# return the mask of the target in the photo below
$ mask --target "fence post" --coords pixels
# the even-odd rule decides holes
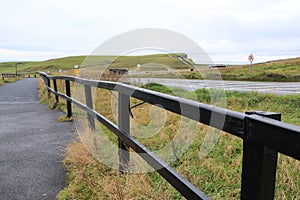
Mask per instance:
[[[69,80],[65,80],[66,91],[66,95],[69,97],[71,97],[70,81]],[[72,117],[72,109],[71,102],[67,100],[67,117],[70,118]]]
[[[87,108],[88,106],[91,109],[93,109],[92,95],[91,91],[91,87],[87,85],[84,85],[85,89],[85,95]],[[95,122],[93,116],[88,113],[87,112],[89,125],[92,130],[95,130]]]
[[[54,91],[57,92],[58,92],[56,79],[53,79],[53,83]],[[59,103],[59,99],[58,95],[55,94],[56,103]]]
[[[278,152],[256,144],[253,142],[247,140],[249,132],[249,122],[246,116],[245,123],[244,132],[246,136],[243,141],[243,152],[242,175],[241,200],[251,200],[255,199],[266,200],[270,200],[274,198],[275,183],[276,177],[276,172]],[[260,111],[253,111],[249,112],[246,112],[246,114],[250,115],[254,114],[270,118],[281,121],[281,113],[266,112]]]
[[[50,88],[51,88],[51,85],[50,80],[47,76],[46,78],[47,82],[47,87]],[[51,93],[49,89],[47,89],[48,93],[48,99],[50,99],[51,95]]]
[[[130,114],[129,110],[130,102],[130,98],[128,95],[120,93],[119,91],[118,102],[118,124],[119,128],[126,132],[126,133],[130,134]],[[119,152],[119,171],[124,172],[128,171],[128,167],[130,160],[129,147],[119,138],[118,140]]]

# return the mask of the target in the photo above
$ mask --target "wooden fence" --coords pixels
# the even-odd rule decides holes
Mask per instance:
[[[278,152],[294,158],[300,161],[300,127],[280,122],[281,114],[277,113],[263,112],[252,112],[242,113],[197,102],[160,93],[140,88],[117,82],[90,80],[68,76],[50,76],[46,73],[40,72],[41,77],[44,79],[48,92],[54,94],[58,103],[60,97],[67,100],[67,116],[72,118],[72,103],[87,112],[88,116],[88,120],[91,127],[95,126],[94,120],[97,120],[118,136],[120,152],[119,156],[120,164],[119,171],[126,171],[126,167],[130,161],[129,147],[137,153],[162,176],[187,199],[209,199],[206,195],[180,175],[173,169],[161,160],[133,137],[130,134],[130,96],[154,105],[160,104],[163,108],[170,111],[234,135],[243,140],[243,152],[241,188],[241,199],[250,200],[260,199],[265,200],[274,199],[274,194],[277,160]],[[93,110],[91,87],[101,88],[109,90],[114,90],[119,93],[118,104],[118,126],[100,114]],[[86,98],[85,104],[71,97],[70,82],[74,82],[84,85]],[[56,80],[65,80],[65,94],[58,92]],[[212,116],[222,119],[225,119],[224,124],[215,123],[211,123]],[[182,107],[184,107],[184,112],[182,112]]]

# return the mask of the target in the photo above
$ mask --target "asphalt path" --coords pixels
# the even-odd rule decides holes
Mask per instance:
[[[0,183],[0,199],[3,200],[51,200],[56,199],[57,194],[65,185],[65,179],[66,173],[62,163],[62,154],[64,147],[74,139],[75,131],[74,124],[70,122],[62,123],[57,122],[57,118],[63,113],[47,109],[47,105],[43,105],[39,103],[37,87],[37,79],[24,79],[15,83],[7,84],[0,87]]]
[[[150,78],[131,78],[129,82],[141,83],[139,84],[144,84],[152,82],[158,83],[166,86],[173,87],[177,87],[185,89],[191,91],[202,88],[212,88],[226,90],[230,91],[251,92],[268,93],[272,94],[281,95],[300,94],[300,82],[261,82],[239,81],[232,81],[210,80],[199,80],[177,79],[172,79]]]

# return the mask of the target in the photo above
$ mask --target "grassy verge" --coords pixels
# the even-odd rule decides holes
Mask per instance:
[[[5,84],[6,83],[12,83],[22,79],[23,78],[11,78],[3,80],[1,78],[0,82],[0,86]]]
[[[58,195],[58,199],[182,199],[181,195],[176,191],[161,177],[156,172],[152,172],[140,174],[120,174],[115,170],[104,165],[97,161],[86,149],[80,141],[69,145],[65,153],[64,164],[68,171],[67,186]],[[206,137],[208,127],[198,123],[197,128],[196,136],[189,148],[178,160],[171,165],[177,171],[213,199],[239,199],[241,174],[242,146],[242,141],[238,138],[222,132],[217,143],[209,154],[200,159],[199,155],[200,151],[200,147],[205,139],[210,139]],[[242,112],[250,110],[260,110],[278,112],[282,112],[282,121],[300,126],[300,95],[286,96],[278,96],[253,93],[227,92],[226,96],[227,108]],[[300,195],[300,177],[298,172],[300,171],[300,162],[285,156],[279,154],[276,189],[275,199],[297,199]],[[164,126],[156,135],[146,138],[138,138],[144,145],[154,151],[161,148],[172,140],[180,122],[179,116],[172,113],[167,112]],[[114,97],[108,92],[103,90],[93,91],[96,96],[95,109],[109,119],[114,120],[112,109],[112,101]],[[152,106],[148,104],[144,104],[132,110],[134,123],[142,126],[151,127],[151,112]],[[163,86],[156,84],[149,84],[144,87],[158,91],[188,98],[194,94],[180,89],[169,89]],[[211,93],[203,89],[195,91],[195,95],[198,101],[206,103],[210,103],[211,99]],[[43,84],[40,84],[40,90],[43,101],[48,98],[48,94],[43,89]],[[116,139],[111,132],[105,131],[107,135],[114,140]],[[51,106],[55,108],[64,109],[64,103],[59,106]],[[133,105],[140,102],[135,99],[130,99]],[[54,101],[53,97],[48,102],[52,105]],[[217,96],[219,91],[211,91]],[[132,134],[139,136],[138,133],[134,133],[135,129]],[[62,86],[59,90],[63,90]]]

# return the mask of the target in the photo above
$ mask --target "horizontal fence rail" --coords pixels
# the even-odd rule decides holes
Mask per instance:
[[[35,72],[23,72],[21,73],[1,73],[1,76],[2,80],[14,78],[20,77],[31,78],[35,77],[36,78],[37,73]]]
[[[60,97],[67,100],[67,113],[68,117],[72,117],[72,112],[71,103],[86,111],[90,125],[93,126],[93,119],[97,120],[118,136],[119,140],[119,148],[123,150],[120,156],[120,171],[126,171],[126,164],[130,160],[128,151],[129,147],[139,154],[151,166],[162,176],[187,199],[209,199],[206,195],[185,179],[150,151],[143,145],[130,135],[129,124],[129,97],[133,97],[153,105],[160,105],[167,110],[226,132],[241,138],[244,144],[243,157],[241,199],[273,199],[275,183],[277,159],[278,152],[294,158],[300,161],[300,127],[278,121],[280,117],[266,113],[259,112],[246,114],[193,101],[145,89],[132,86],[119,82],[115,82],[91,80],[67,76],[50,76],[43,72],[38,72],[45,82],[48,92],[55,94],[57,103]],[[90,87],[100,88],[119,92],[119,126],[113,123],[93,109],[91,100],[87,100],[86,105],[71,97],[70,82],[74,82],[85,86],[86,97],[91,97]],[[66,94],[58,92],[57,87],[56,80],[64,80],[66,85]],[[53,88],[51,88],[50,80],[53,80]],[[254,176],[257,171],[260,177]]]
[[[1,73],[2,80],[12,78],[21,77],[21,75],[19,72],[18,74],[14,73]]]

